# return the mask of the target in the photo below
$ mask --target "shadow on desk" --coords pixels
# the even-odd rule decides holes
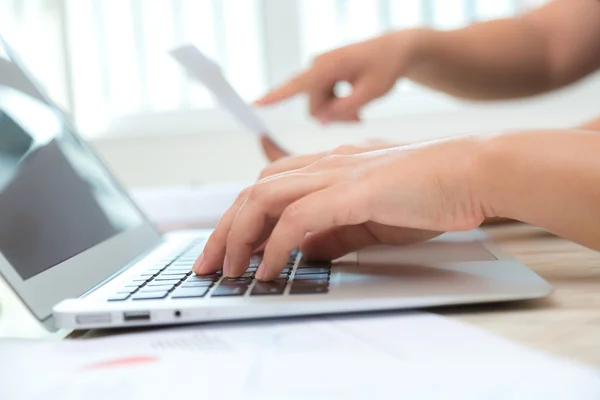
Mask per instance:
[[[449,316],[454,315],[476,314],[487,313],[502,312],[511,311],[515,312],[522,311],[533,311],[546,309],[550,309],[556,306],[556,305],[552,297],[549,297],[541,299],[523,300],[506,302],[500,302],[480,304],[453,306],[445,306],[422,310],[427,312],[436,313]]]

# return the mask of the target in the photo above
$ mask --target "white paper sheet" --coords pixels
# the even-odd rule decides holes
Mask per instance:
[[[433,314],[406,313],[402,314],[355,317],[321,318],[289,321],[221,324],[164,330],[97,339],[58,342],[0,341],[0,398],[8,400],[35,399],[128,399],[202,398],[271,399],[343,398],[348,399],[454,398],[461,399],[596,399],[600,394],[600,375],[597,370],[544,355],[470,327]],[[105,362],[130,359],[122,365],[102,366]]]
[[[219,104],[230,112],[251,132],[257,135],[266,135],[268,130],[264,123],[257,115],[254,111],[240,96],[222,74],[221,68],[200,51],[196,46],[190,44],[178,47],[170,52],[171,56],[186,70],[188,74],[196,79],[208,89]]]

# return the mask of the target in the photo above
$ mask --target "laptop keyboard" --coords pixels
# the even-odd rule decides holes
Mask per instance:
[[[203,249],[204,242],[193,244],[182,253],[160,259],[157,263],[121,287],[118,291],[107,299],[111,302],[174,299],[188,299],[208,297],[215,298],[248,296],[273,296],[311,294],[328,294],[331,263],[315,263],[305,264],[301,261],[296,265],[300,254],[298,250],[293,251],[289,257],[288,264],[276,280],[268,282],[257,281],[254,277],[263,255],[253,255],[247,270],[243,275],[237,278],[229,278],[223,277],[221,272],[210,275],[198,276],[191,271],[192,266]]]

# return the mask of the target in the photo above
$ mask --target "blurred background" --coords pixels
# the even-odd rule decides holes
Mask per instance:
[[[216,106],[204,89],[186,77],[166,52],[176,45],[193,42],[222,66],[227,77],[246,100],[253,101],[268,90],[308,65],[316,54],[352,42],[368,38],[388,30],[424,26],[449,30],[479,21],[512,16],[543,4],[544,0],[0,0],[0,32],[21,57],[53,99],[69,114],[86,139],[90,140],[127,187],[253,181],[265,164],[256,139]],[[405,81],[399,81],[394,91],[365,110],[363,124],[321,127],[309,118],[305,99],[301,98],[259,111],[275,136],[287,149],[297,153],[308,153],[375,138],[409,142],[469,132],[519,128],[564,127],[580,123],[599,112],[600,77],[595,75],[566,90],[521,101],[475,104],[456,100]]]

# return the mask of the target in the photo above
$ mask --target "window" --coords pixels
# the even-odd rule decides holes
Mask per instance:
[[[219,63],[233,84],[247,100],[251,100],[304,66],[318,53],[351,42],[371,37],[389,29],[425,26],[447,29],[457,28],[473,22],[514,15],[527,7],[539,5],[544,0],[151,0],[0,0],[0,22],[9,41],[22,55],[29,66],[59,103],[72,114],[75,121],[82,131],[91,135],[103,132],[115,120],[146,116],[154,117],[184,110],[213,110],[215,105],[205,90],[187,78],[166,52],[178,43],[195,42],[202,50]],[[398,102],[408,99],[405,92],[423,90],[403,83],[395,95]]]
[[[257,97],[265,87],[263,72],[257,1],[253,0],[151,0],[66,0],[66,26],[70,35],[69,46],[73,88],[73,103],[76,119],[80,125],[88,124],[92,128],[113,117],[140,113],[157,113],[186,108],[210,108],[213,103],[207,92],[189,80],[166,53],[176,45],[193,41],[209,56],[220,63],[235,86],[245,98]]]

